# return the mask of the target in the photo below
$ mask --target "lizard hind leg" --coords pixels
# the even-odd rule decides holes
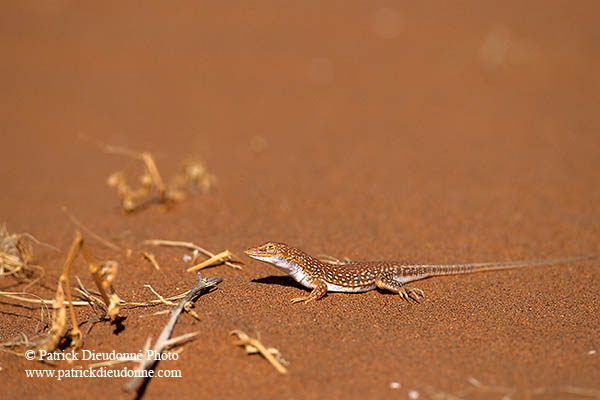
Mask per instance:
[[[399,294],[403,299],[407,300],[412,299],[418,301],[420,297],[424,297],[424,292],[420,289],[405,285],[405,284],[394,279],[393,274],[381,274],[376,278],[375,283],[378,288],[383,289]]]
[[[304,297],[294,298],[290,300],[292,304],[299,302],[308,302],[320,299],[327,293],[327,285],[322,281],[315,281],[316,285],[308,296]]]

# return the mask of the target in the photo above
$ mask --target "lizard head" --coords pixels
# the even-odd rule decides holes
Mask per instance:
[[[283,243],[272,242],[268,242],[263,245],[245,250],[244,253],[250,257],[261,261],[265,261],[271,263],[276,264],[280,261],[287,260],[289,251],[289,246]]]
[[[273,242],[268,242],[263,245],[245,250],[245,254],[254,259],[269,263],[289,274],[296,274],[300,272],[309,265],[313,266],[318,261],[312,258],[298,249],[289,246],[283,243]]]

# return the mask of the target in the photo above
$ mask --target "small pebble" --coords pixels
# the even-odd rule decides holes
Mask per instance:
[[[591,355],[592,355],[596,354],[596,350],[591,350],[586,354]]]
[[[186,254],[183,257],[184,262],[188,262],[192,260],[192,257],[190,255]]]
[[[402,385],[398,382],[391,382],[389,385],[391,389],[399,389],[401,386]]]
[[[467,380],[470,383],[474,386],[478,387],[482,385],[481,384],[476,378],[472,377],[468,377]]]
[[[408,396],[411,400],[415,400],[419,398],[420,394],[418,391],[413,389],[408,392]]]

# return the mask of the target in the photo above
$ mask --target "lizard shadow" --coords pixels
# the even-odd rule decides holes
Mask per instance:
[[[297,282],[291,277],[286,275],[287,276],[278,276],[272,275],[262,278],[252,279],[251,282],[259,283],[264,284],[274,284],[289,287],[293,287],[306,290],[306,288]]]

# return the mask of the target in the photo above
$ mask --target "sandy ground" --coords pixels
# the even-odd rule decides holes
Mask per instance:
[[[62,250],[35,247],[35,261],[47,268],[43,283],[28,290],[51,299],[75,228],[61,210],[64,205],[97,234],[135,252],[130,259],[88,238],[93,257],[119,261],[116,292],[127,300],[151,299],[147,283],[163,294],[175,294],[194,285],[194,274],[186,273],[182,250],[143,247],[141,241],[152,238],[192,241],[214,251],[228,249],[241,256],[244,249],[271,240],[286,242],[311,253],[367,260],[392,259],[435,263],[527,259],[600,253],[600,114],[600,48],[599,3],[595,1],[463,2],[457,3],[305,2],[283,8],[276,2],[219,4],[190,2],[98,3],[55,0],[44,2],[4,2],[0,20],[1,219],[12,232],[28,232]],[[224,278],[217,290],[200,298],[196,305],[201,321],[182,314],[174,334],[201,331],[198,339],[184,346],[178,361],[160,362],[159,369],[180,369],[182,379],[152,379],[144,396],[154,398],[406,398],[414,388],[426,399],[439,392],[470,398],[501,398],[505,393],[467,392],[469,376],[489,385],[515,389],[512,398],[583,398],[560,390],[570,387],[600,391],[600,271],[598,259],[546,267],[429,279],[415,284],[427,294],[421,304],[406,302],[391,293],[331,294],[316,303],[290,305],[289,300],[307,292],[274,268],[244,257],[246,264],[240,272],[221,265],[204,273]],[[125,157],[107,154],[81,136],[154,154],[165,178],[174,175],[183,157],[200,154],[219,181],[210,194],[191,197],[168,212],[157,206],[127,216],[120,210],[117,194],[104,183],[108,175],[129,163]],[[0,398],[132,398],[121,391],[124,379],[27,379],[24,370],[45,365],[0,352]],[[151,314],[165,306],[125,310],[124,330],[116,335],[109,323],[97,323],[85,337],[84,348],[100,352],[140,351],[148,335],[156,339],[167,316]],[[1,299],[0,341],[35,332],[40,309]],[[246,356],[227,333],[239,328],[280,350],[291,365],[284,377],[258,356]],[[158,272],[139,255],[141,250],[153,251],[163,268]],[[94,286],[80,258],[73,272],[89,287]],[[11,278],[3,278],[0,290],[22,290]],[[90,308],[78,307],[79,319],[90,318]],[[531,393],[545,387],[546,395]]]

